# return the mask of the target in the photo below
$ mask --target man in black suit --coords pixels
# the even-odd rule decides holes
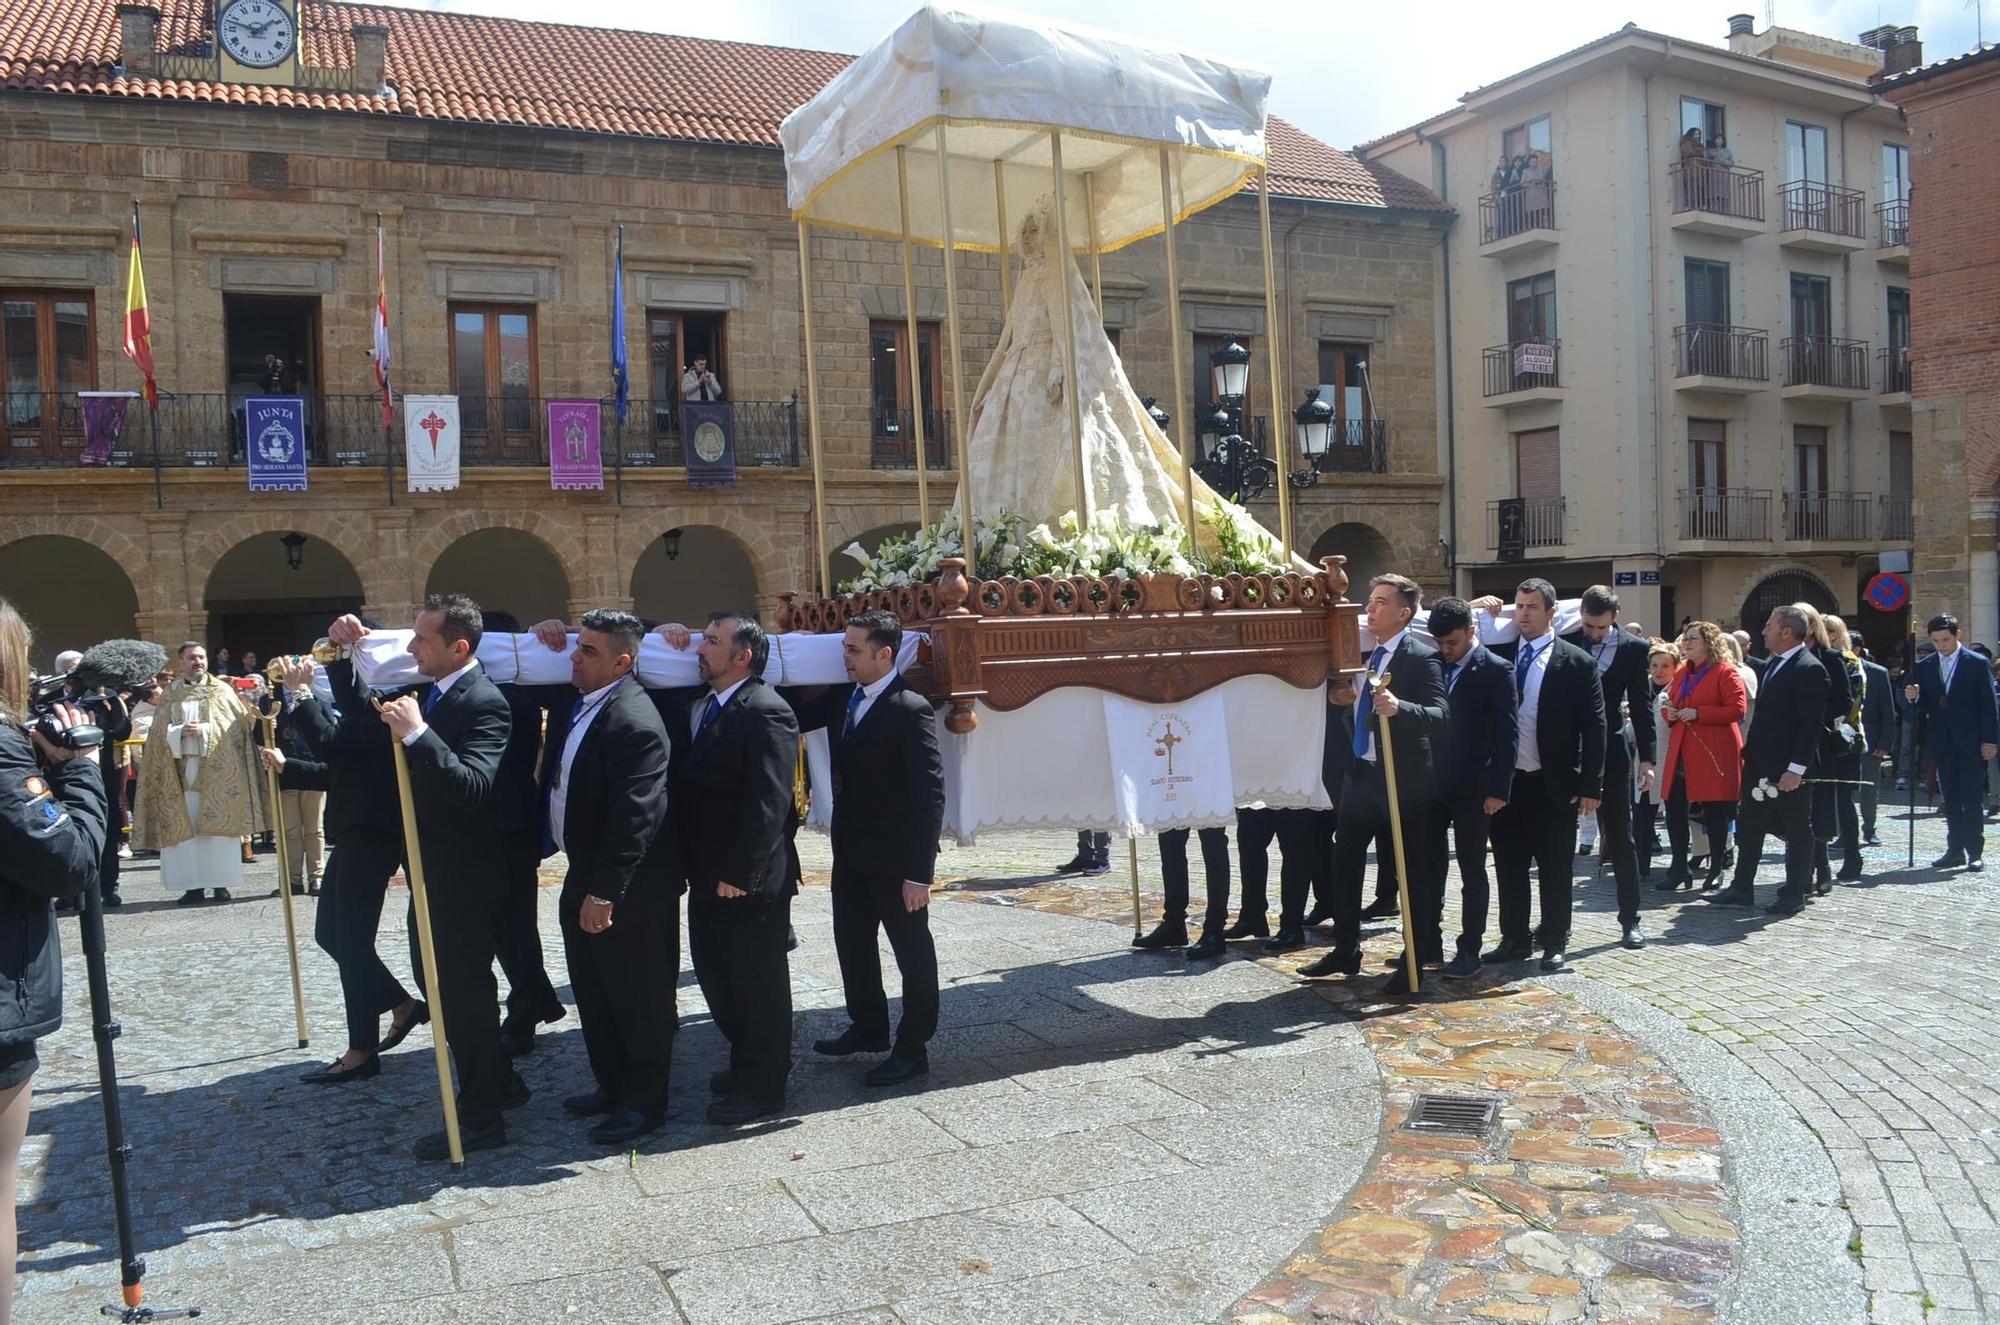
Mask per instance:
[[[1637,747],[1641,789],[1650,788],[1656,776],[1656,737],[1651,708],[1647,642],[1619,628],[1620,599],[1607,585],[1587,588],[1581,598],[1581,624],[1563,639],[1591,656],[1597,670],[1605,712],[1606,742],[1602,779],[1604,792],[1598,812],[1601,849],[1614,868],[1623,948],[1642,949],[1646,941],[1640,922],[1640,885],[1636,845],[1631,830],[1632,768],[1623,729],[1630,722]]]
[[[1522,960],[1531,954],[1537,933],[1543,953],[1542,971],[1564,971],[1571,924],[1574,855],[1579,818],[1599,810],[1607,736],[1604,700],[1596,667],[1586,652],[1552,635],[1556,593],[1547,580],[1532,577],[1517,588],[1514,620],[1519,633],[1511,657],[1517,703],[1515,769],[1508,803],[1491,817],[1501,936],[1498,946],[1481,957],[1494,964]],[[1530,867],[1538,874],[1542,921],[1538,931],[1531,931]]]
[[[1946,854],[1934,861],[1933,868],[1983,868],[1983,804],[1986,764],[1994,758],[2000,737],[1992,673],[1987,658],[1960,643],[1958,619],[1948,613],[1931,618],[1926,628],[1935,651],[1920,661],[1904,694],[1912,709],[1918,745],[1935,760],[1940,793],[1947,824]]]
[[[1331,951],[1299,972],[1307,978],[1359,972],[1361,897],[1367,843],[1371,837],[1391,842],[1388,790],[1378,744],[1385,736],[1394,742],[1399,814],[1409,880],[1426,879],[1422,832],[1435,787],[1432,738],[1442,736],[1446,722],[1444,677],[1437,651],[1408,632],[1409,622],[1421,603],[1419,586],[1402,575],[1386,574],[1372,579],[1363,615],[1377,644],[1358,687],[1351,744],[1353,759],[1343,780],[1333,850],[1335,944]],[[1442,964],[1441,918],[1420,887],[1411,891],[1412,923],[1418,962]],[[1407,992],[1407,973],[1400,961],[1385,992]],[[1373,679],[1387,675],[1387,684],[1377,688]]]
[[[1792,604],[1775,608],[1762,629],[1763,639],[1770,655],[1759,690],[1756,714],[1743,748],[1744,769],[1739,814],[1737,863],[1730,887],[1709,896],[1710,902],[1745,906],[1754,904],[1754,879],[1767,833],[1776,832],[1785,842],[1785,883],[1769,912],[1789,916],[1803,909],[1813,881],[1815,847],[1810,828],[1810,792],[1803,790],[1804,780],[1819,759],[1829,684],[1826,668],[1808,644],[1810,625],[1805,613]]]
[[[1447,976],[1468,977],[1479,971],[1489,906],[1487,855],[1491,816],[1507,804],[1513,777],[1517,740],[1514,690],[1509,666],[1479,642],[1468,603],[1450,596],[1432,605],[1428,626],[1444,664],[1448,714],[1435,795],[1428,810],[1425,828],[1426,904],[1442,908],[1449,862],[1447,832],[1454,841],[1461,879],[1462,921],[1454,958],[1443,968]]]
[[[728,611],[712,616],[697,645],[697,664],[705,686],[687,703],[668,702],[663,711],[673,748],[669,799],[688,887],[688,937],[692,964],[712,1016],[730,1045],[730,1067],[711,1081],[717,1095],[706,1116],[717,1125],[738,1125],[781,1110],[791,1063],[791,996],[787,956],[791,897],[795,889],[786,849],[800,732],[790,705],[761,679],[770,643],[753,615]]]
[[[1888,671],[1868,653],[1861,632],[1850,629],[1850,638],[1860,656],[1864,680],[1863,733],[1868,756],[1863,762],[1862,779],[1864,785],[1855,789],[1865,845],[1872,846],[1881,844],[1877,832],[1879,789],[1884,766],[1893,762],[1893,752],[1898,748],[1896,699]]]
[[[424,973],[414,912],[409,925],[412,963],[446,1005],[449,1046],[457,1067],[462,1147],[468,1153],[505,1144],[502,1110],[526,1103],[529,1089],[512,1070],[500,1041],[493,963],[506,856],[494,791],[511,726],[507,700],[484,674],[475,656],[483,631],[479,607],[463,594],[433,594],[424,601],[409,649],[430,685],[419,695],[403,695],[382,706],[382,717],[393,738],[405,747],[431,914],[436,971]],[[443,1131],[421,1139],[412,1151],[419,1159],[442,1160],[449,1156]]]
[[[558,907],[567,965],[596,1090],[563,1100],[571,1114],[602,1117],[588,1135],[597,1144],[626,1145],[659,1129],[666,1113],[676,1015],[675,995],[679,965],[679,886],[671,831],[660,831],[667,814],[669,745],[662,719],[632,672],[644,630],[638,618],[622,611],[598,610],[583,616],[572,655],[572,702],[549,725],[542,761],[549,838],[569,862]]]
[[[850,1024],[840,1036],[815,1041],[816,1052],[833,1057],[891,1051],[863,1077],[872,1086],[899,1085],[928,1072],[927,1044],[937,1030],[940,990],[935,949],[929,925],[929,902],[944,811],[943,774],[932,705],[902,682],[895,669],[903,629],[894,614],[872,610],[851,618],[844,632],[843,659],[852,685],[830,689],[806,721],[830,730],[834,801],[831,825],[833,930]],[[886,933],[901,976],[904,1008],[891,1046],[888,1002],[882,979],[877,933]]]

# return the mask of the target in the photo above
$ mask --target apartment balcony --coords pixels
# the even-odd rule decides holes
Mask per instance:
[[[1783,398],[1847,402],[1864,398],[1869,394],[1868,342],[1819,336],[1794,336],[1780,343],[1784,369]]]
[[[1559,340],[1532,338],[1486,348],[1482,351],[1483,393],[1487,407],[1499,408],[1565,398],[1568,392],[1560,386]]]
[[[1871,537],[1871,517],[1874,500],[1865,493],[1786,493],[1784,530],[1787,543],[1834,544],[1867,543]]]
[[[1803,251],[1843,254],[1860,251],[1871,246],[1867,225],[1865,196],[1861,191],[1822,183],[1801,181],[1783,185],[1780,191],[1781,224],[1779,244]]]
[[[1674,328],[1676,363],[1674,386],[1677,391],[1731,395],[1747,395],[1763,389],[1768,383],[1768,334],[1765,330],[1695,322]]]
[[[1555,182],[1551,180],[1540,180],[1519,185],[1479,198],[1480,254],[1490,257],[1531,253],[1555,247],[1558,237],[1554,209]]]
[[[1568,542],[1566,527],[1566,499],[1559,496],[1521,499],[1523,505],[1523,542],[1526,549],[1559,548]],[[1500,512],[1504,503],[1500,499],[1487,502],[1487,547],[1496,551],[1501,547]]]
[[[1876,206],[1879,246],[1874,253],[1878,263],[1907,269],[1909,262],[1909,204],[1907,200],[1890,200]]]
[[[1335,420],[1331,427],[1325,452],[1307,458],[1307,463],[1299,473],[1309,472],[1321,476],[1335,476],[1343,474],[1385,474],[1389,472],[1387,419],[1368,419]],[[1318,481],[1315,477],[1302,483],[1294,478],[1294,487],[1311,486]]]
[[[1887,408],[1902,407],[1907,408],[1911,402],[1912,376],[1908,346],[1888,344],[1877,352],[1879,389],[1876,399],[1878,406]]]
[[[1889,543],[1912,543],[1914,539],[1914,517],[1913,500],[1910,493],[1884,495],[1879,500],[1880,535],[1882,540]]]
[[[875,418],[870,466],[877,469],[916,469],[915,427],[916,421],[911,410],[884,411]],[[929,470],[955,469],[955,441],[952,434],[952,414],[949,410],[926,409],[923,413],[925,467]]]
[[[1771,490],[1738,488],[1688,488],[1679,491],[1679,537],[1683,542],[1724,545],[1733,544],[1767,544],[1773,541],[1773,494]]]
[[[1671,203],[1671,225],[1676,230],[1728,238],[1747,238],[1765,232],[1764,176],[1761,171],[1693,158],[1670,162],[1668,169]]]

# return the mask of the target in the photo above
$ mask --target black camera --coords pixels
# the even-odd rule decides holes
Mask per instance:
[[[104,739],[103,728],[93,721],[113,712],[114,703],[128,707],[151,692],[154,679],[167,663],[164,649],[143,641],[113,640],[92,647],[70,672],[35,678],[30,695],[31,730],[40,732],[50,743],[65,749],[84,750],[100,746]],[[53,712],[58,703],[68,703],[82,714],[86,721],[64,729]]]

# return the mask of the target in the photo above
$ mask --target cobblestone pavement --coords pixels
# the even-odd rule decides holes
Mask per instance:
[[[685,971],[674,1122],[636,1155],[595,1155],[554,1102],[585,1082],[571,1022],[525,1065],[535,1095],[506,1150],[473,1157],[459,1185],[405,1158],[406,1143],[436,1117],[429,1043],[420,1032],[372,1083],[331,1092],[299,1086],[276,901],[179,911],[157,900],[111,917],[121,1065],[153,1298],[200,1303],[218,1320],[456,1320],[502,1313],[511,1320],[1213,1320],[1312,1246],[1367,1193],[1380,1138],[1406,1102],[1385,1092],[1364,1037],[1389,1023],[1327,1018],[1328,997],[1250,960],[1190,971],[1178,958],[1123,953],[1124,933],[1012,904],[939,908],[946,1016],[927,1091],[885,1099],[860,1090],[852,1067],[802,1059],[785,1123],[721,1140],[697,1118],[719,1043]],[[2000,1316],[2000,1198],[1989,913],[1998,879],[1886,871],[1888,849],[1869,853],[1880,873],[1787,922],[1648,893],[1650,949],[1619,951],[1608,877],[1581,889],[1574,974],[1539,983],[1692,1090],[1719,1132],[1726,1198],[1712,1207],[1741,1226],[1725,1320],[1974,1320]],[[102,1139],[73,926],[65,925],[72,1008],[68,1027],[45,1044],[22,1190],[23,1321],[70,1319],[115,1296]],[[804,944],[793,965],[801,1044],[841,1025],[824,890],[809,889],[796,908]],[[945,856],[943,868],[988,879],[1035,873],[1069,854],[1067,841],[1013,836]],[[1520,1293],[1381,1312],[1380,1319],[1558,1319],[1523,1281]],[[335,1045],[339,1010],[330,962],[306,956],[316,1053]],[[1120,877],[1064,887],[1103,915],[1130,905]],[[1697,1213],[1693,1229],[1662,1228],[1724,1255],[1732,1243]],[[1844,1203],[1834,1235],[1789,1213]],[[1919,860],[1939,849],[1941,824],[1919,825]],[[1527,1260],[1484,1270],[1564,1278]],[[1604,1294],[1583,1294],[1582,1317],[1607,1320]],[[382,940],[400,970],[400,917]],[[1423,1002],[1399,1014],[1438,1018],[1449,1004]],[[544,931],[558,967],[549,892]],[[143,864],[127,896],[149,891]]]

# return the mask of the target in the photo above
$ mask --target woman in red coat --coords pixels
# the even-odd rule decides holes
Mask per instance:
[[[1682,661],[1659,699],[1670,734],[1661,782],[1667,789],[1667,819],[1673,862],[1664,890],[1693,885],[1688,863],[1688,819],[1691,812],[1702,821],[1710,837],[1710,870],[1703,884],[1704,891],[1715,888],[1720,880],[1727,828],[1740,799],[1742,768],[1740,723],[1747,709],[1747,696],[1741,679],[1723,652],[1720,627],[1710,622],[1692,622],[1686,629],[1681,643]]]

